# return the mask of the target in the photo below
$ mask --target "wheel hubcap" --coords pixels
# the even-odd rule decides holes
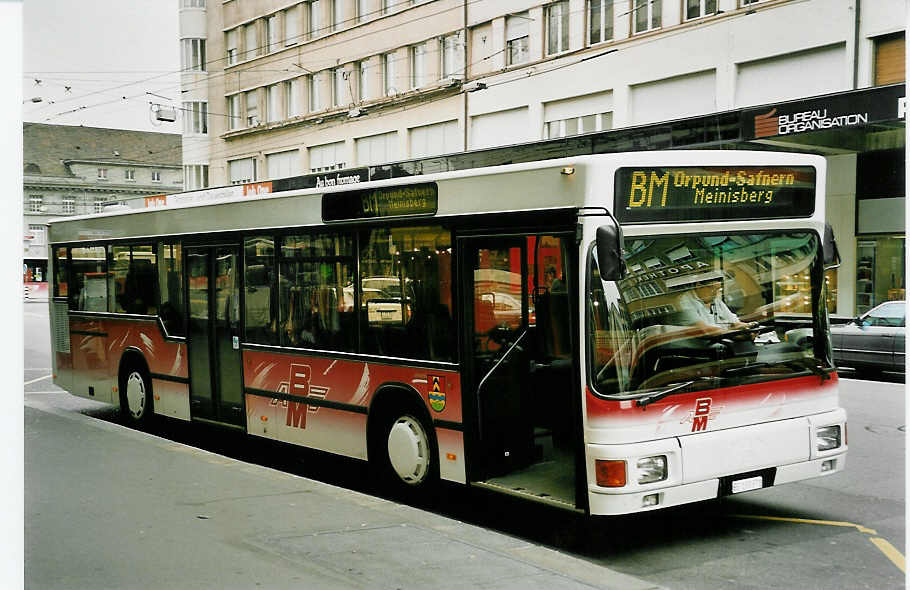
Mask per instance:
[[[393,423],[388,436],[388,454],[392,468],[404,482],[413,485],[421,483],[426,477],[429,471],[430,463],[430,455],[428,438],[420,422],[411,416],[402,416]]]
[[[146,397],[145,384],[141,375],[137,372],[133,372],[129,376],[127,380],[126,396],[128,408],[131,416],[136,419],[140,419],[144,413]]]

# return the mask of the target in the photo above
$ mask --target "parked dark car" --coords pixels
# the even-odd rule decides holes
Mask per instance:
[[[861,371],[879,371],[883,370],[905,372],[905,331],[906,301],[890,301],[881,304],[846,324],[831,327],[832,340],[835,364],[839,367],[849,367]]]

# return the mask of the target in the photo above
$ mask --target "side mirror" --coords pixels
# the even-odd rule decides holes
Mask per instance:
[[[827,222],[825,226],[822,245],[823,251],[823,261],[826,269],[839,266],[841,261],[837,247],[832,226]]]
[[[626,266],[623,257],[624,240],[621,228],[615,219],[611,219],[611,223],[598,227],[596,234],[596,241],[597,261],[601,279],[613,281],[623,279],[626,274]]]

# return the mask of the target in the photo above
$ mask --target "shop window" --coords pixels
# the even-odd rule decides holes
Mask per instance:
[[[359,295],[359,310],[364,352],[385,356],[404,357],[443,361],[453,360],[455,348],[451,306],[451,234],[439,225],[401,228],[377,228],[365,231],[361,237]]]
[[[70,292],[70,309],[84,311],[106,311],[108,294],[105,278],[105,251],[103,246],[73,247],[70,254],[72,285]]]
[[[161,243],[158,247],[158,280],[161,292],[160,316],[168,334],[175,336],[185,336],[183,285],[183,267],[182,247],[180,243]]]
[[[857,240],[856,301],[856,314],[859,315],[886,301],[897,301],[905,299],[905,236],[884,236],[864,237]]]
[[[333,232],[284,237],[281,242],[279,272],[280,342],[285,346],[352,352],[356,347],[356,334],[354,304],[354,254],[353,236]]]

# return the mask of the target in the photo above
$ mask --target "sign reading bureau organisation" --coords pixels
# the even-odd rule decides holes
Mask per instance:
[[[619,222],[636,223],[700,221],[712,220],[759,219],[781,217],[808,217],[814,212],[815,192],[815,168],[810,166],[714,166],[710,167],[628,167],[617,170],[615,178],[614,212]]]

